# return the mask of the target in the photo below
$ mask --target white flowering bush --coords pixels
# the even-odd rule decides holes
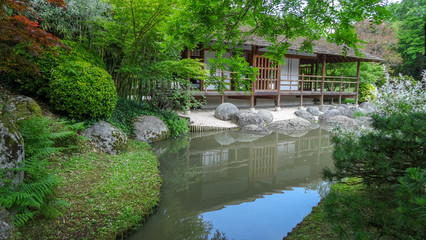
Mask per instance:
[[[386,82],[382,87],[378,89],[378,93],[374,103],[376,105],[379,115],[383,115],[406,114],[416,112],[424,112],[426,109],[426,95],[425,91],[426,83],[426,69],[423,73],[423,79],[418,82],[406,76],[400,75],[399,77],[391,78],[385,68],[385,74]]]

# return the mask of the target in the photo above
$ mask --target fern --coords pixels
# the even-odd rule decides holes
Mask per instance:
[[[4,186],[0,188],[0,205],[14,213],[13,218],[15,225],[22,226],[28,221],[40,213],[46,217],[55,217],[61,213],[57,208],[66,205],[63,201],[54,198],[54,189],[59,183],[58,178],[48,172],[47,167],[49,163],[48,159],[52,154],[56,154],[76,147],[75,143],[79,141],[76,132],[82,129],[84,123],[75,123],[70,125],[65,122],[55,122],[47,118],[41,117],[35,117],[18,122],[25,144],[25,156],[24,167],[18,169],[24,171],[25,175],[24,182],[17,187],[13,189],[8,182],[4,181]],[[4,174],[0,171],[0,175]]]

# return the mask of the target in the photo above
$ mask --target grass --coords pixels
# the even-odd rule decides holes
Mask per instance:
[[[61,210],[62,215],[54,219],[36,219],[25,226],[18,229],[18,239],[114,239],[123,235],[132,228],[138,227],[155,208],[159,202],[160,196],[161,179],[158,167],[158,160],[151,150],[148,144],[136,141],[130,141],[129,150],[125,153],[115,156],[98,153],[91,150],[83,154],[57,157],[52,160],[51,171],[61,178],[63,184],[56,190],[56,194],[68,203],[66,207]]]
[[[395,197],[393,189],[389,189],[377,192],[377,190],[369,189],[360,184],[354,184],[356,180],[350,180],[349,184],[338,183],[333,185],[329,193],[311,213],[299,224],[294,229],[285,239],[290,240],[321,239],[414,239],[399,231],[395,227],[397,219],[397,209],[395,204],[391,199]]]

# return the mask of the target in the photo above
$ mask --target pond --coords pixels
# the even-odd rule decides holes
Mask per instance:
[[[327,184],[321,180],[321,171],[323,167],[332,165],[331,148],[328,131],[316,129],[300,137],[292,137],[274,132],[268,135],[249,134],[236,131],[216,133],[199,133],[154,144],[153,148],[160,157],[160,169],[163,176],[162,198],[159,208],[140,229],[128,237],[129,240],[142,239],[281,239],[307,215],[311,212],[313,206],[317,205],[321,198],[321,193],[327,190]]]

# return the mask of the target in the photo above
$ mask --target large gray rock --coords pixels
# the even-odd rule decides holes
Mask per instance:
[[[231,121],[241,127],[254,124],[255,125],[260,125],[264,126],[264,121],[260,116],[258,113],[250,112],[239,112],[235,114],[232,117]]]
[[[376,111],[376,109],[374,105],[372,103],[368,102],[364,102],[362,103],[361,103],[359,107],[362,108],[367,115],[370,115]]]
[[[127,135],[122,131],[111,124],[104,121],[100,121],[95,124],[89,128],[85,130],[83,134],[94,142],[96,146],[106,153],[113,155],[115,155],[125,151],[127,147]]]
[[[353,107],[350,108],[354,114],[357,113],[365,114],[365,112],[362,108],[353,106]]]
[[[347,105],[345,105],[341,106],[338,106],[337,109],[341,114],[342,115],[350,118],[354,118],[354,113],[352,112],[353,111],[348,108],[350,107],[342,107]]]
[[[319,116],[319,120],[322,121],[323,121],[328,118],[335,116],[341,115],[341,112],[339,110],[335,109],[330,109],[332,110],[328,110],[321,115]]]
[[[269,134],[271,131],[267,130],[269,129],[262,125],[258,125],[252,124],[251,125],[247,125],[243,127],[242,127],[240,131],[244,132],[253,133],[265,134]]]
[[[308,107],[306,111],[310,113],[315,116],[320,116],[321,114],[321,112],[315,107]]]
[[[139,117],[133,120],[133,125],[135,129],[134,136],[135,134],[135,139],[138,140],[148,142],[154,142],[163,140],[167,138],[169,134],[169,130],[167,126],[162,120],[157,117],[153,116],[139,116]]]
[[[219,119],[222,120],[231,120],[232,116],[240,111],[238,109],[234,104],[230,103],[222,103],[216,108],[214,116]]]
[[[309,121],[315,121],[315,116],[308,112],[303,110],[298,110],[294,112],[295,115],[301,118],[305,119]]]
[[[326,124],[335,125],[339,125],[343,127],[353,127],[358,126],[360,122],[354,119],[341,115],[336,115],[338,116],[334,116],[327,118],[326,117],[322,123]]]
[[[9,114],[13,120],[17,121],[27,119],[34,115],[39,116],[43,115],[42,114],[40,106],[31,98],[24,96],[17,96],[11,98],[7,100],[6,104],[3,110],[4,112]]]
[[[356,119],[359,123],[361,125],[365,127],[370,127],[372,125],[373,119],[371,117],[361,116],[362,117],[357,117]]]
[[[24,173],[23,171],[14,170],[6,170],[8,169],[13,169],[18,168],[24,159],[24,141],[22,136],[17,125],[10,118],[0,114],[0,169],[5,169],[6,171],[3,172],[3,176],[4,180],[11,181],[12,187],[15,187],[23,181]],[[0,186],[4,186],[4,182],[0,182]]]
[[[0,205],[0,239],[3,240],[10,240],[14,239],[14,229],[12,219],[8,211],[2,207]]]
[[[263,109],[259,111],[258,112],[259,116],[262,118],[267,125],[273,122],[274,117],[270,111]]]
[[[268,126],[269,129],[273,131],[279,132],[284,131],[301,131],[310,130],[312,125],[310,122],[304,119],[300,118],[292,118],[294,119],[290,119],[278,121],[274,122]]]

